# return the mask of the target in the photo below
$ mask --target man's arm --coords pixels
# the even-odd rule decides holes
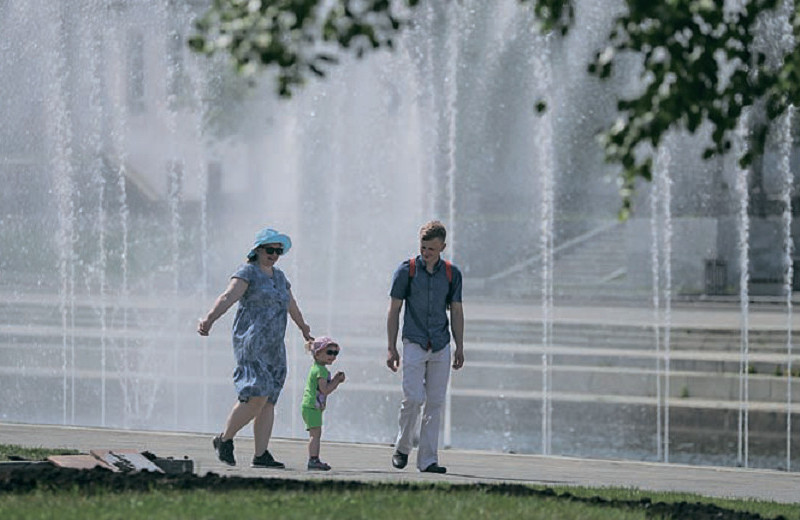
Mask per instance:
[[[400,359],[396,344],[399,328],[399,320],[400,310],[403,304],[403,300],[391,298],[387,316],[387,339],[388,343],[387,364],[388,368],[394,372],[399,369]]]
[[[450,308],[451,333],[456,346],[454,356],[452,368],[458,370],[463,366],[464,362],[463,342],[464,320],[463,307],[462,302],[452,302]]]

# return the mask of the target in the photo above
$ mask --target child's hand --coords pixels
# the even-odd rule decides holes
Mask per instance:
[[[341,371],[339,371],[335,374],[334,378],[338,380],[339,383],[341,383],[345,381],[345,373]]]

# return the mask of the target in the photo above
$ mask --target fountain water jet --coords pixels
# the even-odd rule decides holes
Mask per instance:
[[[670,429],[670,400],[671,358],[672,300],[672,242],[673,238],[672,225],[672,180],[670,172],[670,162],[668,156],[664,158],[659,177],[659,191],[663,193],[663,208],[664,228],[663,232],[664,280],[664,314],[663,318],[664,330],[663,352],[664,358],[664,417],[663,421],[664,429],[664,461],[669,463],[670,441],[669,435]]]
[[[552,371],[553,357],[551,352],[553,329],[553,311],[554,221],[555,201],[553,145],[551,138],[553,130],[553,113],[557,108],[554,98],[550,97],[546,101],[546,112],[542,115],[535,139],[541,178],[541,198],[540,211],[541,233],[540,237],[541,257],[541,285],[542,341],[543,351],[541,356],[542,376],[541,418],[542,422],[542,453],[548,456],[551,452],[552,422]],[[552,92],[552,60],[551,43],[549,38],[542,38],[539,44],[542,51],[534,63],[534,73],[539,87],[548,94]]]
[[[558,43],[534,35],[530,10],[510,0],[494,5],[468,0],[450,9],[431,4],[421,7],[394,53],[377,53],[359,61],[344,57],[324,81],[312,81],[289,102],[273,99],[266,79],[249,91],[218,62],[193,57],[173,44],[190,26],[196,4],[150,0],[142,4],[79,0],[49,10],[61,27],[38,33],[31,29],[42,16],[15,0],[0,6],[0,27],[9,40],[0,45],[4,92],[35,116],[27,120],[13,106],[0,106],[2,118],[20,122],[18,132],[0,128],[0,174],[3,178],[0,274],[0,397],[9,404],[0,419],[215,431],[231,403],[229,325],[221,321],[210,338],[197,338],[193,328],[248,247],[254,229],[270,224],[293,235],[295,248],[281,263],[314,330],[341,336],[348,383],[330,404],[330,440],[390,443],[395,430],[399,383],[382,365],[387,280],[398,261],[414,253],[417,228],[430,217],[444,219],[450,232],[447,253],[464,269],[467,364],[452,374],[445,443],[454,447],[734,465],[736,428],[725,426],[740,411],[752,443],[742,442],[742,458],[762,468],[782,464],[784,447],[771,441],[768,418],[786,411],[787,453],[798,400],[791,382],[765,373],[780,332],[781,359],[791,361],[792,307],[777,326],[759,301],[747,309],[747,324],[732,327],[724,301],[739,292],[736,193],[700,174],[709,169],[720,180],[735,170],[726,164],[698,167],[700,142],[669,144],[669,174],[656,173],[656,210],[646,218],[614,224],[619,198],[593,133],[614,119],[614,93],[636,87],[635,71],[624,71],[604,84],[585,77],[582,65],[599,46],[612,14],[600,0],[581,0],[574,32]],[[291,370],[276,422],[276,436],[304,437],[295,405],[307,362],[297,333],[287,335]],[[737,355],[717,346],[714,335],[738,337],[750,330],[755,383],[748,388],[749,410],[734,394],[749,372],[731,369]],[[732,273],[703,301],[703,263],[708,257],[727,261]],[[693,387],[690,399],[671,399],[668,385],[688,385],[701,378],[714,379],[713,388]],[[51,65],[46,87],[25,65],[38,56]],[[747,239],[755,258],[764,258],[766,233],[752,232]],[[754,260],[745,270],[756,276],[764,268]],[[536,115],[537,100],[546,99],[549,111]],[[48,134],[46,150],[33,143]],[[651,446],[654,421],[659,441]],[[42,243],[53,255],[37,254]]]
[[[669,136],[665,144],[658,148],[655,173],[650,199],[652,239],[651,252],[653,287],[653,323],[656,357],[656,403],[657,459],[669,462],[670,435],[669,431],[670,377],[670,346],[672,287],[671,270],[672,253],[671,184],[670,169],[671,155],[670,148],[671,144]],[[661,271],[663,271],[663,292],[661,286],[662,280]],[[662,308],[661,303],[662,296],[664,303]]]
[[[750,370],[749,355],[749,246],[750,221],[748,212],[749,200],[748,179],[749,169],[739,167],[736,178],[736,191],[739,197],[739,243],[741,335],[739,371],[739,399],[737,453],[737,463],[745,467],[749,466],[749,374]],[[748,117],[743,117],[738,138],[741,156],[746,145],[748,126]]]
[[[446,110],[443,116],[447,121],[447,134],[443,140],[446,144],[446,173],[448,201],[447,209],[448,235],[447,239],[448,247],[447,256],[456,259],[456,243],[457,231],[455,227],[457,195],[456,188],[456,174],[457,126],[459,114],[456,105],[459,93],[458,87],[460,62],[459,37],[462,31],[460,21],[462,8],[458,7],[448,18],[446,55],[447,71],[445,81]],[[452,402],[452,379],[448,379],[444,408],[443,433],[443,446],[450,447],[452,442],[451,438],[452,422],[451,414]]]
[[[74,424],[74,394],[75,378],[74,365],[75,349],[74,336],[71,332],[74,328],[75,298],[75,262],[73,250],[76,238],[75,231],[75,210],[73,198],[74,188],[73,184],[74,172],[72,164],[73,158],[71,144],[72,136],[69,121],[70,115],[65,98],[65,82],[69,75],[65,54],[66,42],[63,15],[58,5],[52,5],[47,13],[50,22],[47,26],[48,36],[57,44],[47,52],[47,70],[51,71],[52,77],[48,78],[46,97],[49,112],[54,118],[53,124],[48,127],[52,162],[51,166],[57,180],[55,187],[59,220],[57,240],[59,260],[58,269],[60,281],[60,307],[62,334],[62,420],[64,424]]]
[[[793,310],[792,293],[794,280],[794,267],[793,263],[794,249],[794,243],[791,232],[792,220],[792,207],[791,194],[794,181],[794,176],[790,165],[791,156],[793,108],[781,118],[779,133],[780,137],[779,146],[779,162],[778,166],[783,182],[781,197],[783,208],[782,218],[784,230],[783,239],[785,255],[784,284],[786,311],[786,329],[787,333],[786,344],[787,357],[786,380],[787,389],[786,394],[787,401],[786,410],[786,471],[791,471],[792,395],[793,362],[792,364],[793,344],[792,328],[793,324]]]
[[[107,183],[103,174],[104,166],[103,157],[105,144],[101,133],[106,119],[103,95],[104,89],[101,73],[104,67],[102,56],[103,40],[102,32],[95,27],[85,41],[86,47],[85,52],[89,55],[91,113],[90,120],[90,129],[87,133],[87,149],[91,150],[93,156],[90,163],[91,177],[90,182],[95,185],[97,207],[94,232],[97,246],[97,257],[93,271],[97,273],[97,297],[99,301],[97,308],[99,326],[101,330],[100,360],[101,382],[100,394],[101,426],[106,426],[107,389],[106,380],[108,340],[106,332],[108,326],[107,305],[108,290],[107,271],[108,254],[106,245],[107,237],[106,205],[105,194]],[[92,294],[91,277],[86,276],[86,292]],[[90,4],[89,8],[97,8],[95,4]]]
[[[795,109],[791,105],[780,121],[779,130],[780,137],[779,146],[779,158],[778,169],[783,180],[781,191],[781,200],[783,204],[782,218],[784,229],[783,239],[785,256],[784,279],[784,290],[786,309],[786,342],[787,346],[786,379],[786,471],[791,471],[792,404],[793,350],[793,308],[792,295],[794,283],[794,254],[795,250],[791,227],[793,219],[792,210],[792,193],[794,181],[794,174],[791,168],[791,160],[793,140],[792,129]],[[796,3],[792,0],[784,0],[781,7],[782,11],[780,17],[783,26],[780,31],[782,43],[789,49],[793,48],[795,44],[794,31],[789,22]]]

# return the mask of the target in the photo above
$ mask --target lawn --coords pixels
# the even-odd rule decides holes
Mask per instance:
[[[162,476],[144,473],[132,475],[115,474],[102,470],[83,471],[55,469],[38,472],[0,474],[0,519],[52,518],[67,519],[224,519],[275,518],[298,519],[370,519],[381,518],[418,520],[422,518],[493,519],[555,519],[736,518],[800,519],[800,506],[753,501],[715,499],[685,494],[645,492],[631,489],[609,488],[551,488],[506,484],[457,485],[451,484],[369,483],[333,480],[262,479],[218,476],[214,474]],[[12,446],[0,446],[0,459],[19,458],[41,460],[51,453],[66,453],[43,448],[34,450]]]

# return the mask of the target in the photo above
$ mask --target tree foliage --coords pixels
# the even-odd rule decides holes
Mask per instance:
[[[242,74],[249,75],[266,68],[277,68],[277,86],[280,96],[290,96],[293,90],[302,84],[308,75],[324,76],[326,68],[337,61],[333,51],[338,47],[354,51],[359,57],[368,50],[393,46],[393,38],[403,25],[402,8],[413,8],[420,0],[403,0],[397,3],[390,0],[336,0],[329,2],[322,0],[213,0],[213,4],[196,23],[196,32],[189,40],[189,46],[195,51],[208,54],[221,52],[229,54]]]
[[[745,167],[764,148],[766,124],[800,103],[800,53],[796,44],[800,35],[800,4],[794,6],[791,0],[740,0],[738,8],[723,0],[625,0],[625,7],[608,35],[606,48],[599,50],[587,71],[601,78],[610,77],[622,56],[637,56],[641,63],[641,87],[635,96],[618,100],[619,119],[602,134],[607,161],[621,165],[622,216],[630,212],[636,179],[651,180],[653,154],[668,131],[679,127],[693,133],[710,124],[712,142],[704,154],[705,159],[729,150],[733,134],[746,111],[761,111],[750,150],[741,160]],[[360,55],[369,50],[390,47],[419,0],[216,0],[197,24],[197,32],[190,40],[191,48],[204,53],[228,52],[241,72],[252,73],[263,68],[276,68],[278,92],[287,97],[311,74],[324,77],[326,68],[336,62],[334,51],[340,47]],[[565,35],[574,23],[576,0],[518,0],[533,9],[543,30]],[[547,108],[540,104],[535,110],[541,112]]]
[[[623,217],[631,210],[631,198],[637,178],[650,180],[652,175],[652,154],[670,129],[681,128],[695,134],[705,122],[710,124],[712,141],[703,156],[709,158],[730,150],[733,135],[747,111],[763,112],[762,117],[752,117],[753,133],[749,150],[739,159],[743,167],[749,165],[754,155],[764,152],[767,124],[800,102],[800,58],[796,43],[799,30],[797,9],[778,0],[754,0],[747,2],[739,9],[724,8],[726,2],[707,0],[627,0],[627,11],[616,20],[608,39],[608,47],[598,52],[588,71],[604,79],[610,75],[621,53],[634,53],[642,59],[640,95],[618,101],[619,120],[603,133],[606,159],[622,166]]]

